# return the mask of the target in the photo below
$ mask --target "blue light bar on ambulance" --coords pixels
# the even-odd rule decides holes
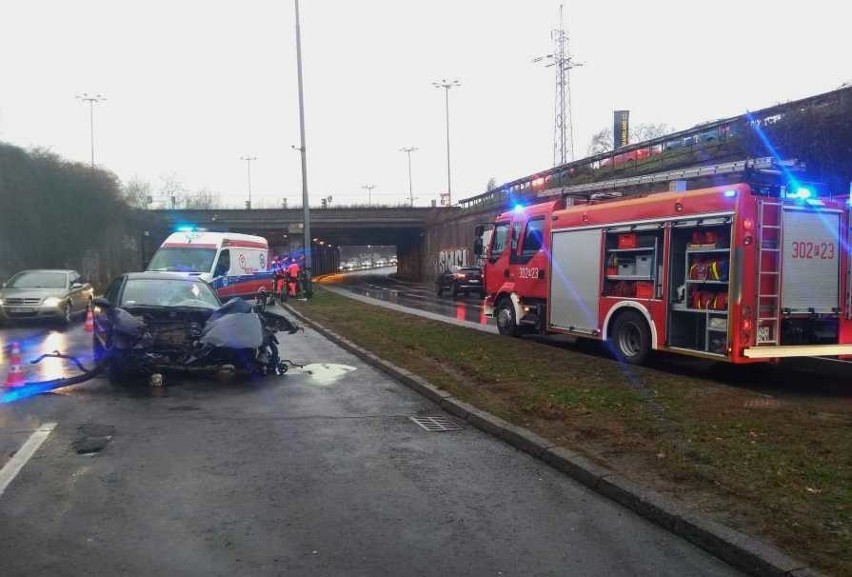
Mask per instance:
[[[194,232],[195,228],[194,226],[190,225],[181,225],[176,228],[177,233],[178,232]]]
[[[738,191],[731,189],[733,190],[728,190],[723,193],[724,196],[727,197],[735,197],[737,192]]]
[[[515,204],[513,208],[513,211],[517,213],[523,212],[525,207],[522,204],[518,203],[519,204]]]

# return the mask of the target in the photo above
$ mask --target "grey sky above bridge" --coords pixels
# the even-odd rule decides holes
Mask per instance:
[[[159,189],[164,178],[174,178],[190,191],[205,188],[219,195],[226,206],[241,206],[247,197],[246,162],[239,157],[250,156],[253,206],[301,205],[299,142],[293,2],[285,0],[220,1],[160,0],[133,3],[110,0],[2,0],[0,7],[0,50],[4,61],[0,94],[0,140],[26,147],[43,147],[74,161],[90,162],[89,106],[74,97],[83,93],[101,93],[108,99],[95,107],[95,162],[126,182],[135,177]],[[366,203],[369,184],[373,203],[394,204],[408,201],[407,157],[400,148],[416,146],[411,158],[416,205],[427,205],[447,188],[444,90],[433,87],[432,81],[460,79],[449,95],[453,201],[483,192],[489,179],[508,181],[552,166],[554,72],[532,59],[553,52],[550,31],[558,26],[559,0],[300,0],[310,195],[314,206],[329,195],[335,203]],[[800,2],[759,0],[700,3],[666,0],[647,2],[576,0],[563,2],[571,52],[583,66],[570,71],[576,157],[584,156],[593,133],[612,124],[613,109],[630,109],[631,123],[665,123],[677,129],[833,89],[852,79],[848,66],[848,24],[830,0]]]

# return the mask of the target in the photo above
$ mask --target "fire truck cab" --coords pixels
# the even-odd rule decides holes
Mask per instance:
[[[741,182],[722,186],[570,205],[563,199],[506,211],[496,218],[484,260],[486,314],[495,318],[501,335],[563,333],[607,342],[618,360],[641,364],[651,350],[662,350],[737,363],[763,362],[797,356],[843,356],[852,354],[852,325],[847,271],[849,266],[847,199],[832,200],[815,196],[809,188]]]

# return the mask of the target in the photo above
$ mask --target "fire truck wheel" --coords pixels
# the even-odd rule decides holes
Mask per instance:
[[[640,313],[628,310],[618,315],[613,324],[609,339],[612,350],[616,358],[620,361],[631,364],[642,364],[650,351],[651,336],[649,327],[645,319]]]
[[[520,336],[521,332],[516,320],[514,309],[510,298],[504,298],[499,301],[496,310],[496,318],[498,331],[502,335],[515,337]]]

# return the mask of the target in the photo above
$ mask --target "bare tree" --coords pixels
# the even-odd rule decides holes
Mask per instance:
[[[588,148],[588,155],[591,156],[611,151],[613,148],[613,135],[612,128],[604,128],[592,136],[591,142]]]
[[[186,198],[186,189],[174,173],[160,176],[161,184],[159,195],[165,199],[168,206],[172,208],[180,208],[185,202]]]
[[[193,193],[185,195],[183,199],[183,204],[185,208],[196,209],[210,209],[218,207],[220,204],[220,195],[209,190],[209,189],[204,188],[198,190]]]
[[[152,204],[153,200],[151,184],[135,177],[123,186],[122,191],[124,198],[129,205],[134,207],[146,209]]]
[[[629,137],[631,143],[636,143],[667,135],[675,130],[663,122],[657,124],[637,124],[630,127],[630,133]],[[613,150],[613,132],[611,127],[607,127],[594,134],[588,149],[588,155],[594,155],[604,153]]]
[[[495,177],[491,177],[488,181],[486,187],[486,192],[493,190],[497,185]]]
[[[650,124],[639,124],[632,128],[630,137],[632,142],[640,142],[653,139],[674,132],[673,128],[664,123]]]

